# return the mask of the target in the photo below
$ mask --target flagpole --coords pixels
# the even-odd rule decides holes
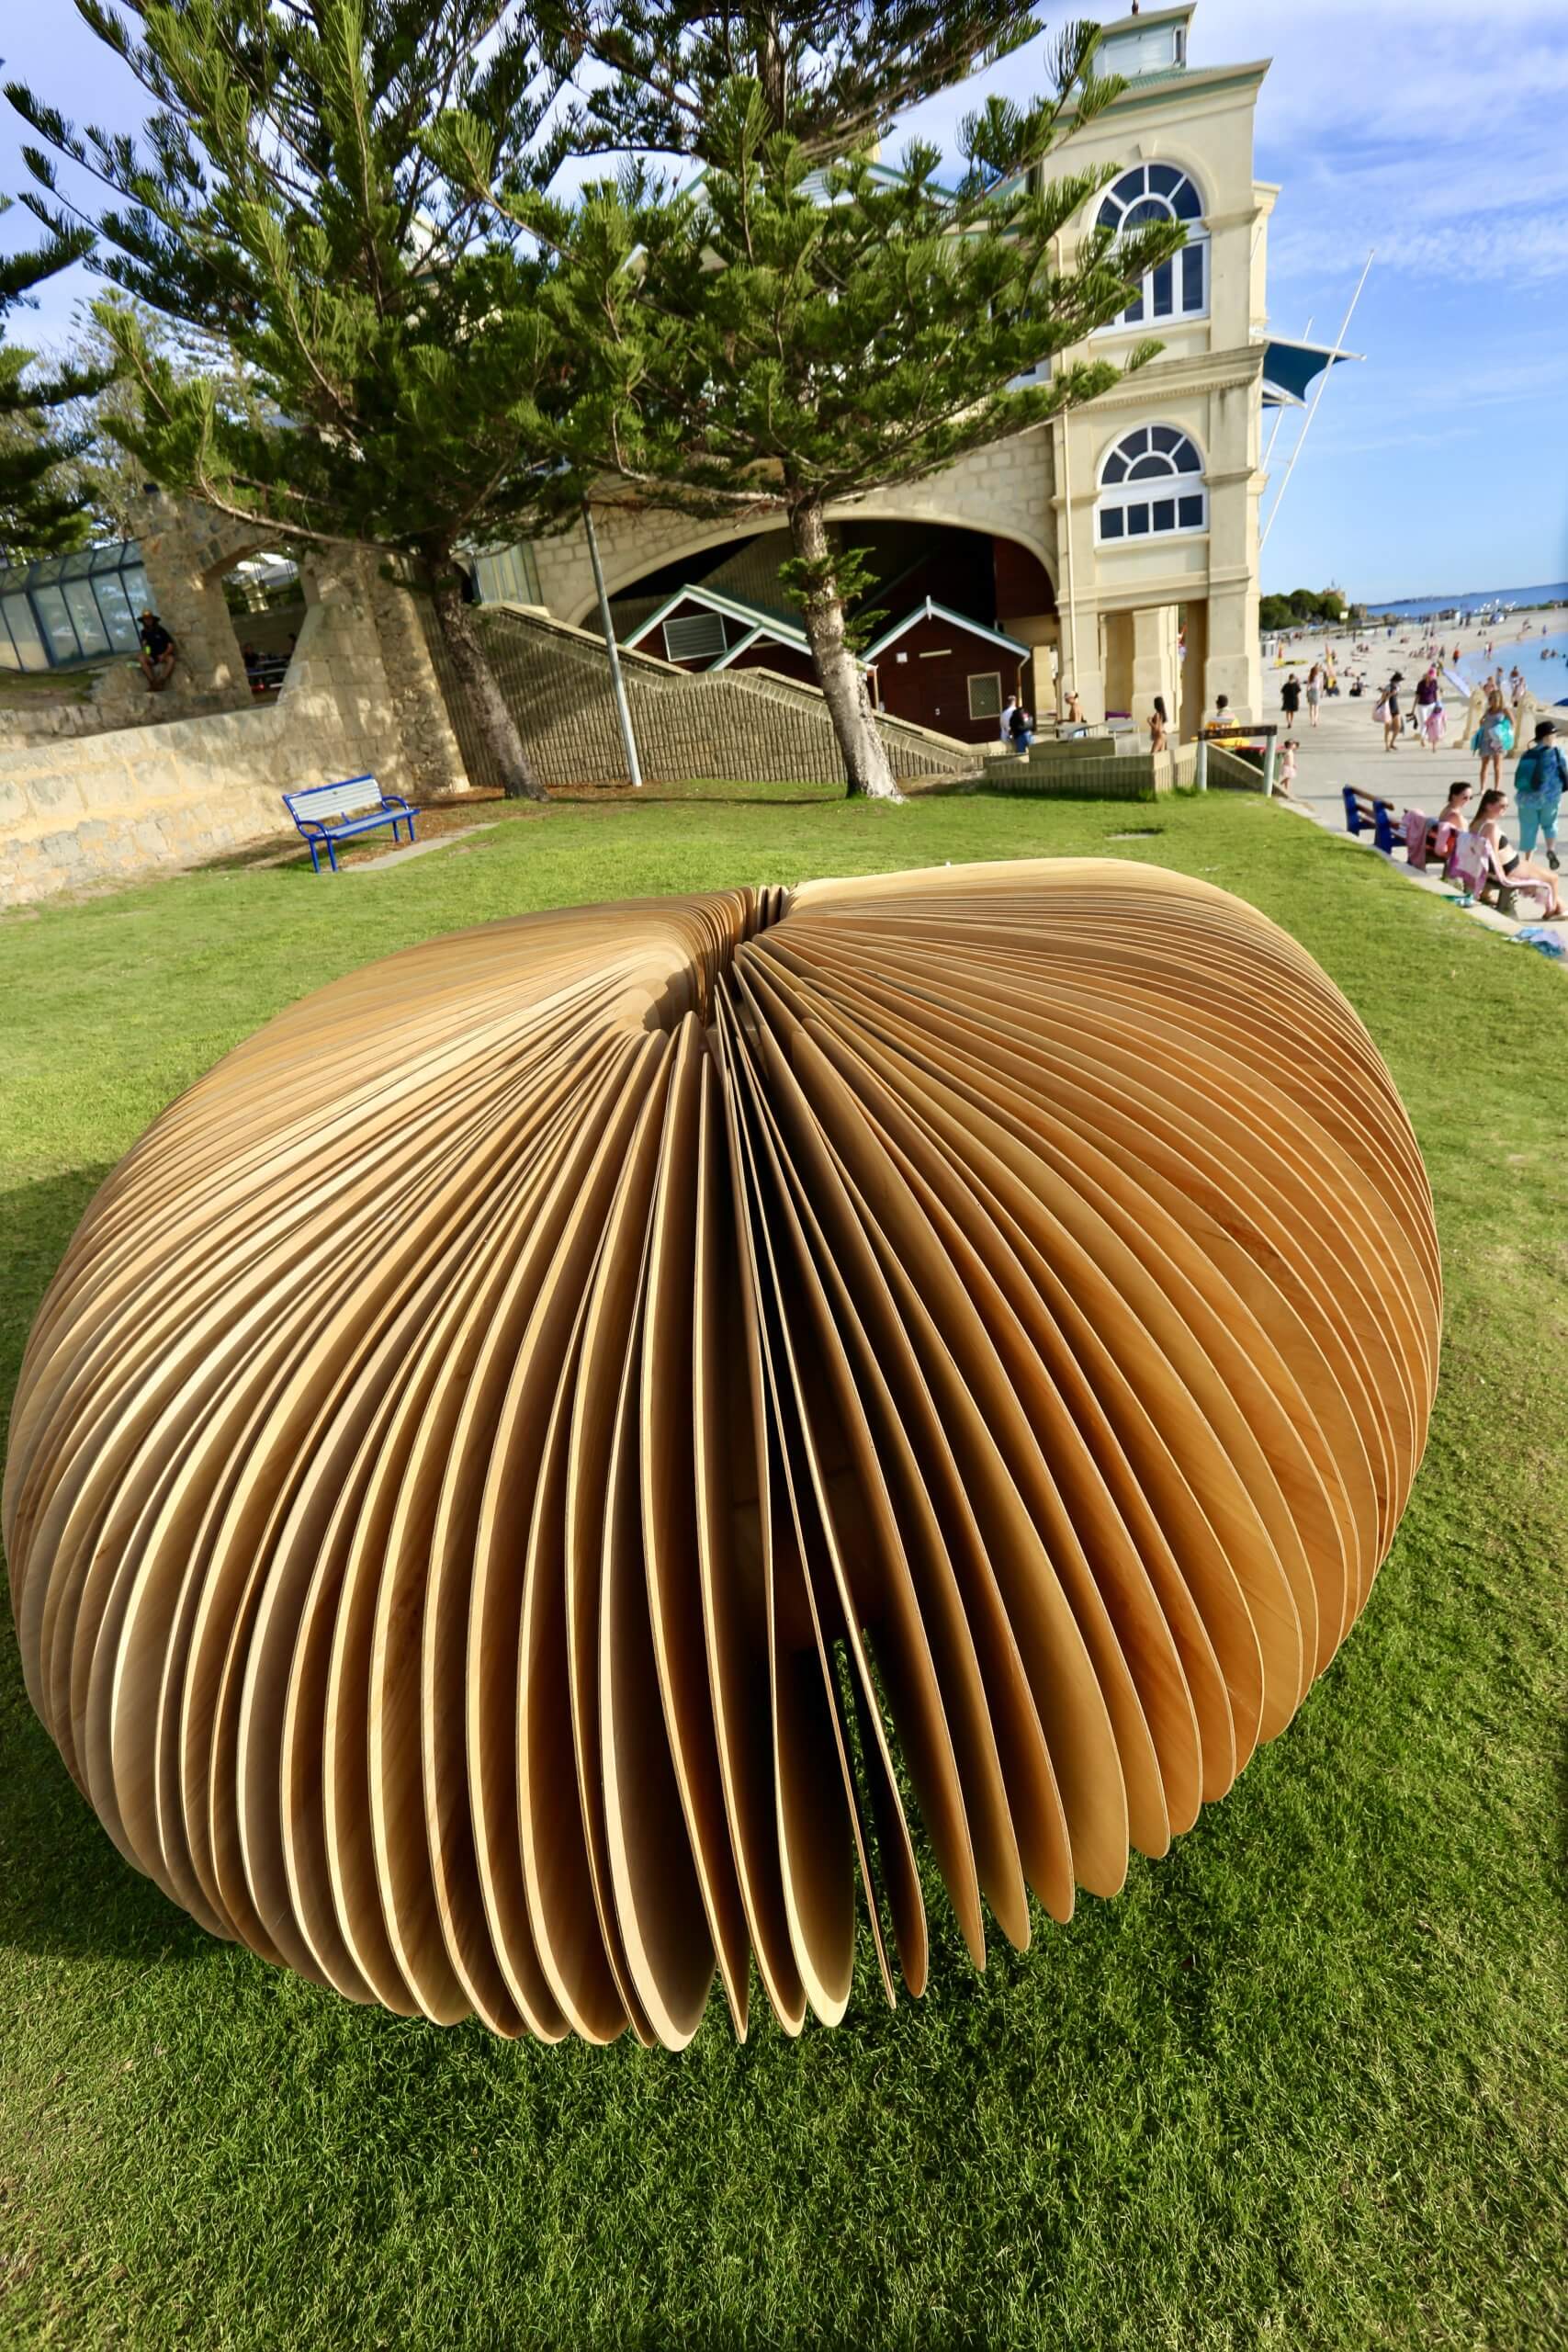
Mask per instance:
[[[1343,352],[1350,323],[1375,254],[1375,249],[1370,252],[1335,345],[1322,373],[1310,408],[1259,539],[1260,557],[1278,514],[1280,505],[1303,447],[1334,364]]]

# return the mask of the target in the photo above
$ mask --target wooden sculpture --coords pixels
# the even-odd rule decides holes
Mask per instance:
[[[123,1853],[205,1926],[355,1999],[512,2033],[685,2043],[718,1976],[744,2033],[751,1962],[784,2028],[841,2018],[852,1990],[860,1877],[886,1994],[927,1978],[920,1837],[980,1966],[986,1904],[1015,1946],[1030,1937],[1030,1892],[1055,1919],[1122,1883],[1130,1845],[1156,1856],[1290,1719],[1367,1600],[1422,1454],[1438,1362],[1440,1279],[1428,1185],[1389,1072],[1344,998],[1284,932],[1216,888],[1126,862],[1042,860],[598,907],[506,921],[408,950],[307,997],[231,1053],[159,1118],[97,1193],[37,1317],[16,1402],[4,1531],[28,1690],[73,1776]]]

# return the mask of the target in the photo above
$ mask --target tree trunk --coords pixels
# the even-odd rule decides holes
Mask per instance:
[[[843,605],[835,577],[826,520],[821,505],[813,501],[794,509],[789,519],[794,550],[807,572],[804,623],[814,663],[847,774],[847,796],[901,800],[886,748],[875,725],[863,673],[846,642]]]
[[[463,599],[460,573],[449,553],[429,558],[434,605],[441,634],[506,797],[547,802],[550,796],[534,775],[514,719],[493,673],[471,611]]]

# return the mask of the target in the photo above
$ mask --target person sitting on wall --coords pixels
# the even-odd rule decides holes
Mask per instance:
[[[1076,688],[1069,690],[1066,697],[1066,718],[1067,723],[1077,726],[1085,724],[1084,716],[1079,693]]]
[[[139,617],[139,632],[141,642],[140,663],[151,691],[161,691],[172,674],[177,656],[177,643],[152,611],[144,609]]]
[[[1240,732],[1240,723],[1231,712],[1228,695],[1221,694],[1216,696],[1213,717],[1206,722],[1202,730],[1205,735],[1212,738],[1221,738]]]
[[[1011,723],[1013,715],[1018,707],[1018,696],[1009,694],[999,718],[999,738],[1004,746],[1010,746],[1012,730]]]
[[[1014,752],[1021,757],[1028,754],[1033,737],[1032,723],[1029,713],[1019,704],[1015,704],[1009,721]]]

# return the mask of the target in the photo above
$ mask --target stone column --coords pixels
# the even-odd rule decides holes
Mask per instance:
[[[1180,722],[1177,691],[1177,617],[1174,605],[1140,607],[1133,612],[1132,716],[1140,731],[1145,729],[1156,695],[1162,699],[1170,733],[1174,736]]]
[[[1227,694],[1233,713],[1241,719],[1258,719],[1261,716],[1262,680],[1257,629],[1257,594],[1246,582],[1222,588],[1212,582],[1208,602],[1208,645],[1205,667],[1205,707],[1212,712],[1217,695]]]
[[[384,563],[376,567],[371,584],[371,603],[392,709],[400,737],[409,780],[422,794],[439,795],[468,791],[469,782],[425,635],[428,602],[391,576]]]
[[[146,498],[138,538],[152,605],[178,645],[179,659],[160,700],[172,717],[181,703],[197,702],[203,709],[250,707],[252,697],[232,619],[224,595],[223,578],[235,563],[266,544],[266,537],[221,516],[197,502],[152,491]],[[128,690],[146,695],[144,681],[131,673]]]

